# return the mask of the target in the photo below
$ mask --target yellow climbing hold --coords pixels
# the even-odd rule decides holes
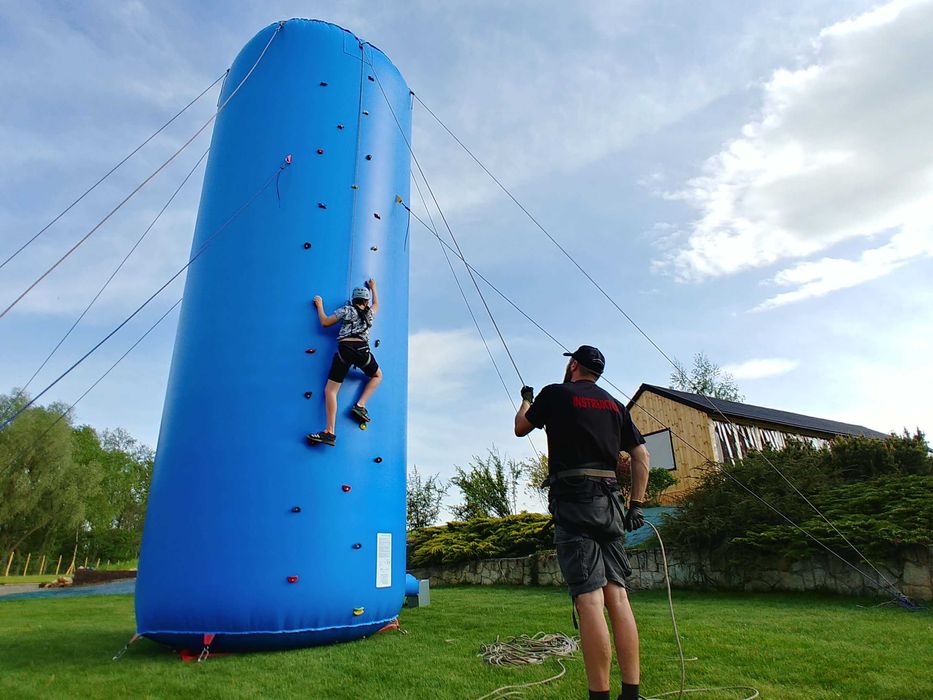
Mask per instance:
[[[396,203],[400,204],[404,201],[403,200],[400,195],[396,195]]]
[[[364,421],[364,423],[360,423],[360,430],[367,430],[367,425]]]
[[[354,616],[361,616],[364,612],[364,608],[362,607],[357,607],[359,608],[354,608],[353,613]]]

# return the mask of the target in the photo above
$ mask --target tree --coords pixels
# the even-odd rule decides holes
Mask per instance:
[[[412,466],[408,474],[407,487],[407,529],[411,530],[428,527],[434,524],[439,516],[442,499],[446,496],[449,486],[442,485],[438,473],[424,479],[419,473],[416,466]]]
[[[457,520],[467,520],[479,517],[504,517],[517,511],[517,496],[519,480],[524,470],[522,463],[504,457],[493,447],[485,458],[474,456],[467,471],[460,466],[456,467],[457,474],[450,481],[461,490],[465,500],[463,504],[453,507],[452,512]]]
[[[744,397],[740,392],[733,376],[723,370],[709,359],[704,353],[700,352],[693,357],[693,369],[688,373],[679,361],[675,361],[676,369],[670,376],[670,388],[696,393],[705,396],[724,400],[740,402],[744,401]]]

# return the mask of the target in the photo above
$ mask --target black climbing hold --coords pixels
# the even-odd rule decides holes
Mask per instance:
[[[366,110],[363,110],[362,113],[364,116],[368,116],[369,114],[370,113]]]
[[[381,340],[380,339],[376,339],[375,342],[375,347],[377,347],[378,348],[381,342]]]
[[[356,190],[360,189],[358,188],[360,187],[356,184],[352,184],[351,187],[351,189]]]
[[[342,124],[337,124],[337,129],[341,130],[344,129],[344,125]]]
[[[360,543],[355,543],[351,546],[354,550],[358,550],[362,548],[362,544]]]
[[[319,201],[318,206],[321,209],[326,209],[327,207],[325,203]]]
[[[309,242],[305,242],[302,247],[306,250],[310,249],[312,246],[313,245]]]
[[[299,513],[301,512],[301,508],[298,506],[294,506],[291,510],[292,513]]]
[[[378,250],[379,249],[375,246],[373,246],[369,249],[373,252],[377,252]]]
[[[318,155],[322,155],[324,154],[324,150],[320,148],[318,148],[316,152],[317,152]]]
[[[328,83],[324,81],[321,81],[320,84],[321,87],[325,87],[328,86]]]
[[[311,399],[312,397],[312,392],[308,391],[304,392],[304,397],[307,399]]]
[[[374,460],[374,462],[378,464],[381,463],[382,463],[383,459],[380,457],[376,457]]]
[[[306,355],[307,354],[315,354],[316,352],[316,348],[309,348],[305,350]]]
[[[375,78],[371,75],[369,75],[367,76],[369,81],[373,81],[374,83]]]
[[[365,157],[365,158],[367,161],[371,161],[373,156],[371,154],[367,154]]]
[[[381,216],[378,212],[374,212],[374,218],[378,219],[376,220],[381,220]]]

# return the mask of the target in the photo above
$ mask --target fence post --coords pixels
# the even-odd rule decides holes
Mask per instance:
[[[9,572],[13,562],[14,554],[15,556],[15,551],[11,551],[8,560],[7,564],[5,569],[4,576],[9,576]]]
[[[89,558],[89,556],[86,556],[84,561],[83,568],[87,569]]]
[[[55,571],[55,575],[58,576],[60,572],[60,567],[62,560],[62,554],[60,554],[57,562]]]
[[[43,554],[40,563],[39,571],[38,573],[41,577],[44,573],[46,562],[46,556],[47,555]]]
[[[97,569],[99,569],[101,559],[99,558],[97,558],[96,563],[94,568]]]
[[[29,565],[31,558],[31,553],[28,553],[27,556],[25,564],[23,570],[22,576],[26,577],[28,570]]]

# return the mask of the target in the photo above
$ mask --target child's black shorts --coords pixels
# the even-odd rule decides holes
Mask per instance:
[[[365,341],[339,341],[337,351],[334,356],[328,377],[330,381],[341,383],[345,380],[351,366],[358,367],[367,377],[373,377],[379,368],[378,364],[369,347]]]

